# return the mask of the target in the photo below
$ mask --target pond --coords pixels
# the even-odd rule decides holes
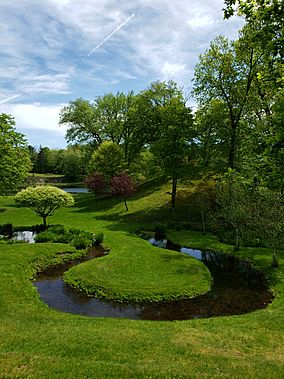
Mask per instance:
[[[95,258],[96,254],[91,253],[82,260],[71,262],[67,265],[52,267],[38,275],[34,283],[43,301],[50,307],[61,311],[96,317],[109,317],[148,320],[184,320],[188,319],[241,314],[264,308],[273,300],[273,294],[269,291],[267,282],[263,273],[256,269],[248,262],[230,255],[190,249],[186,247],[181,247],[167,240],[166,245],[167,249],[177,250],[201,260],[210,269],[214,282],[212,288],[208,293],[191,299],[175,301],[144,303],[118,303],[103,301],[80,292],[66,285],[62,278],[64,271],[78,263]]]
[[[62,190],[66,191],[64,192],[73,193],[92,193],[87,189],[89,188],[75,187],[70,188],[72,187],[69,188],[62,188]]]
[[[16,231],[18,232],[14,232],[13,235],[12,240],[19,241],[21,241],[29,243],[35,243],[35,239],[36,233],[31,231]]]

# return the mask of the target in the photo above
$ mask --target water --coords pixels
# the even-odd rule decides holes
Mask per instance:
[[[18,231],[13,233],[13,237],[12,239],[16,241],[21,241],[29,243],[35,243],[35,239],[36,233],[35,233],[31,231]]]
[[[103,253],[90,253],[85,259],[72,261],[67,264],[49,268],[40,274],[34,283],[42,300],[52,308],[66,312],[96,317],[107,317],[152,320],[182,320],[196,318],[231,315],[242,314],[266,307],[274,299],[268,288],[264,274],[257,270],[248,262],[229,255],[202,251],[179,246],[167,240],[167,248],[180,251],[204,262],[210,270],[214,283],[211,290],[204,295],[198,296],[192,299],[153,303],[124,303],[106,302],[77,291],[64,283],[62,276],[67,269],[81,262],[103,255]]]
[[[62,190],[66,191],[64,192],[73,193],[90,193],[90,191],[86,188],[74,188],[76,187],[72,188],[71,187],[69,188],[62,188]]]

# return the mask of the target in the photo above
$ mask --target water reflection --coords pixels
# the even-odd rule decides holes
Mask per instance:
[[[52,308],[62,311],[96,317],[107,317],[152,320],[183,320],[195,318],[242,314],[266,307],[274,298],[270,292],[264,275],[253,267],[250,263],[229,255],[202,251],[179,246],[168,241],[165,246],[173,250],[177,250],[201,260],[210,269],[214,282],[212,288],[208,293],[191,299],[156,303],[122,303],[106,302],[79,292],[65,284],[62,279],[63,272],[73,265],[78,264],[78,260],[71,262],[66,266],[60,265],[55,268],[51,268],[40,274],[34,283],[43,301]],[[84,260],[92,259],[94,256],[87,256]]]
[[[35,239],[36,233],[35,233],[31,231],[18,231],[13,233],[13,237],[12,239],[16,241],[22,241],[28,243],[35,243]]]

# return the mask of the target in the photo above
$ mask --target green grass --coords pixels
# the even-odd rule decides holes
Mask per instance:
[[[209,291],[211,282],[211,276],[206,266],[192,258],[176,252],[161,249],[153,247],[146,241],[134,236],[130,237],[126,234],[121,233],[112,244],[110,254],[102,258],[86,262],[71,269],[64,275],[64,280],[73,286],[90,294],[95,294],[104,299],[120,301],[134,301],[136,302],[169,300],[174,299],[189,298]],[[131,237],[131,245],[128,244]]]
[[[0,378],[170,378],[272,378],[283,378],[284,314],[284,288],[283,251],[279,251],[280,269],[270,269],[271,253],[269,249],[243,248],[239,254],[253,261],[265,271],[277,295],[275,300],[265,309],[239,316],[221,317],[173,322],[143,321],[105,318],[91,318],[59,312],[48,308],[40,299],[29,279],[37,268],[69,255],[56,253],[72,249],[65,245],[0,245]],[[48,221],[55,224],[61,223],[68,227],[75,227],[94,232],[104,231],[106,243],[118,252],[120,246],[122,255],[128,249],[155,249],[147,246],[145,241],[139,242],[130,232],[155,221],[172,213],[163,205],[171,198],[167,193],[170,187],[162,184],[139,193],[130,203],[130,213],[124,212],[124,205],[115,199],[108,199],[96,205],[92,195],[77,195],[75,207],[60,210]],[[40,220],[28,209],[16,208],[11,197],[0,199],[0,224],[11,222],[18,226],[38,224]],[[171,238],[185,245],[231,251],[232,247],[220,243],[212,236],[202,237],[199,233],[187,232],[173,232]],[[184,207],[177,211],[184,222],[189,215]]]

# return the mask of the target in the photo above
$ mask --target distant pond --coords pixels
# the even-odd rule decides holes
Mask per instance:
[[[62,279],[63,273],[69,268],[84,261],[96,258],[96,254],[92,253],[83,259],[70,262],[66,265],[51,267],[39,274],[33,284],[37,289],[42,300],[50,307],[61,311],[95,317],[109,317],[148,320],[181,320],[219,316],[237,315],[264,308],[273,300],[273,295],[269,290],[265,275],[260,271],[253,267],[251,263],[231,255],[198,250],[180,246],[166,241],[166,248],[182,252],[202,261],[210,271],[214,282],[209,292],[191,299],[172,301],[140,303],[119,303],[103,301],[95,297],[91,297],[68,286]]]
[[[62,190],[66,191],[64,192],[73,193],[91,193],[88,188],[73,187],[75,188],[69,187],[71,188],[62,188]]]

